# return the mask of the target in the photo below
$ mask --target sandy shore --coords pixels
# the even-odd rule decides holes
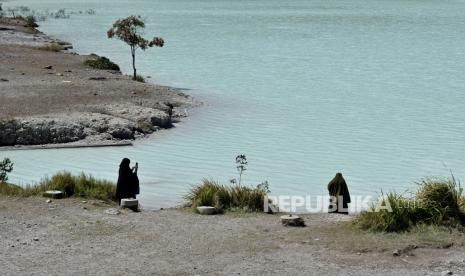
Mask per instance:
[[[230,214],[211,216],[201,216],[187,210],[173,209],[135,213],[123,210],[119,215],[107,214],[106,210],[115,207],[96,201],[88,201],[84,203],[79,199],[54,200],[48,204],[44,198],[17,198],[0,196],[0,259],[1,275],[206,275],[438,275],[449,270],[458,275],[465,273],[465,251],[456,239],[451,247],[449,243],[455,238],[444,233],[439,244],[431,233],[416,237],[398,235],[353,233],[344,229],[351,217],[340,215],[317,214],[303,216],[308,227],[298,228],[285,227],[280,224],[279,215],[255,214]],[[392,249],[400,249],[403,253],[398,258],[392,255]]]
[[[173,122],[186,115],[186,109],[198,103],[178,89],[145,83],[136,82],[116,71],[106,70],[95,70],[83,65],[83,61],[90,57],[66,51],[58,52],[39,50],[38,47],[58,42],[68,48],[72,46],[68,43],[57,40],[37,31],[23,27],[21,22],[3,18],[0,22],[0,92],[0,146],[36,145],[51,144],[55,147],[62,145],[73,146],[123,144],[161,129],[171,127]],[[169,104],[175,106],[173,116],[169,116]]]

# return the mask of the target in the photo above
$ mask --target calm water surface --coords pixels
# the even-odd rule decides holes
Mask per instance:
[[[104,33],[116,19],[137,13],[148,19],[147,33],[162,36],[166,41],[166,47],[137,53],[138,70],[158,83],[189,89],[188,93],[206,102],[205,106],[194,111],[192,115],[173,130],[165,131],[139,142],[132,147],[47,150],[0,152],[0,157],[7,154],[16,162],[12,181],[28,183],[60,170],[85,171],[99,177],[116,180],[119,161],[125,156],[139,162],[142,187],[141,201],[144,206],[153,208],[177,205],[189,187],[205,177],[226,181],[235,176],[234,157],[240,153],[246,154],[250,162],[244,180],[251,185],[268,179],[273,194],[326,194],[326,184],[338,170],[345,175],[352,193],[372,195],[380,191],[396,190],[401,192],[415,187],[414,181],[425,176],[447,176],[450,168],[459,179],[465,177],[465,125],[464,114],[465,92],[465,1],[344,1],[340,0],[308,1],[242,0],[238,1],[206,0],[193,1],[181,0],[92,1],[86,0],[18,0],[4,5],[26,5],[36,9],[96,10],[96,15],[75,15],[68,19],[42,22],[41,30],[73,43],[77,52],[104,55],[119,63],[126,73],[130,70],[129,48],[116,40],[108,40]]]

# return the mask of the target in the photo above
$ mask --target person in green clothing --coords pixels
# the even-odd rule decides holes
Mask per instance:
[[[349,190],[345,181],[341,173],[337,173],[335,177],[329,182],[328,187],[329,194],[331,198],[331,203],[328,210],[329,213],[335,213],[348,214],[348,205],[351,201]]]

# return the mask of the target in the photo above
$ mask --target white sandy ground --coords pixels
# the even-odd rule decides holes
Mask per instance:
[[[210,216],[196,215],[189,210],[175,209],[152,211],[146,210],[139,213],[124,211],[118,215],[106,214],[105,210],[114,206],[104,204],[98,201],[83,202],[79,199],[54,200],[48,204],[44,198],[19,198],[0,196],[0,275],[439,275],[448,269],[456,275],[465,275],[465,250],[458,245],[446,249],[420,248],[399,257],[392,256],[392,250],[379,250],[362,240],[356,240],[351,235],[344,239],[344,232],[334,230],[350,218],[342,215],[317,214],[303,216],[308,227],[300,228],[285,227],[280,224],[279,215],[257,214],[230,214]]]

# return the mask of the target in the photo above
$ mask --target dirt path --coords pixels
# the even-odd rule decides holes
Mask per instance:
[[[157,211],[145,211],[138,213],[124,211],[118,215],[104,213],[110,206],[94,201],[83,203],[77,199],[55,200],[51,203],[46,203],[44,198],[13,198],[0,196],[0,275],[196,275],[394,275],[441,275],[442,271],[452,270],[456,276],[465,274],[465,251],[462,246],[453,246],[446,249],[420,248],[404,253],[398,257],[392,256],[391,246],[406,246],[405,242],[391,237],[354,235],[341,230],[349,217],[324,214],[304,216],[307,226],[303,228],[291,228],[281,226],[278,215],[254,214],[231,214],[212,216],[201,216],[186,210],[173,209]],[[377,239],[385,239],[381,249],[375,244]]]

